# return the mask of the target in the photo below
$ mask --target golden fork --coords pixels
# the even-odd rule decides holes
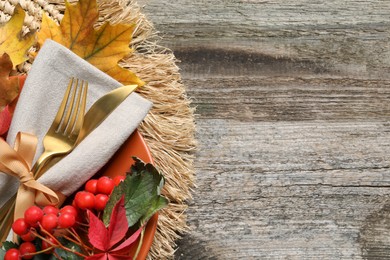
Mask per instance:
[[[83,124],[86,104],[86,99],[88,87],[88,82],[81,80],[80,85],[78,79],[71,78],[59,109],[53,122],[43,140],[44,151],[37,161],[34,165],[32,171],[36,180],[42,175],[41,171],[44,165],[54,157],[61,155],[67,154],[73,150],[76,145],[79,134]]]

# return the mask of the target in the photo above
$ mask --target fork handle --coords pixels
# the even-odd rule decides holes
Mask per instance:
[[[44,173],[42,172],[41,172],[44,167],[54,156],[55,155],[59,154],[58,153],[52,152],[44,152],[38,159],[34,165],[32,169],[35,179],[37,179]]]

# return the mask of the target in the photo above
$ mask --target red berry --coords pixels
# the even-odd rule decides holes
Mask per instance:
[[[74,198],[71,205],[72,206],[77,210],[78,209],[77,204]]]
[[[49,205],[47,207],[46,205],[43,209],[44,214],[53,214],[58,215],[59,211],[60,210],[56,207]]]
[[[30,231],[29,232],[25,234],[20,236],[22,240],[26,242],[30,242],[35,241],[33,240],[37,237]]]
[[[104,210],[109,199],[109,197],[107,195],[103,194],[97,194],[95,197],[95,209],[100,211]]]
[[[76,194],[75,199],[77,207],[81,209],[93,209],[95,205],[95,197],[92,193],[84,191],[81,191]]]
[[[68,213],[74,215],[76,217],[78,213],[77,214],[77,210],[74,206],[68,205],[60,209],[60,214]]]
[[[7,250],[6,254],[5,252],[4,260],[19,260],[20,258],[20,251],[18,249],[14,248]]]
[[[36,251],[36,249],[34,244],[30,242],[24,242],[19,246],[19,250],[22,257],[22,259],[31,259],[35,256],[33,255]]]
[[[15,220],[13,224],[12,225],[12,229],[16,234],[20,236],[25,234],[28,233],[29,229],[29,225],[26,222],[24,218],[20,218],[16,220]]]
[[[52,232],[53,229],[57,227],[58,223],[58,219],[57,215],[50,213],[51,214],[44,215],[41,222],[42,228],[49,232]]]
[[[100,193],[108,195],[110,195],[115,186],[114,181],[110,178],[106,176],[105,176],[98,178],[97,187],[97,192]]]
[[[98,193],[97,192],[97,186],[98,180],[94,179],[90,179],[92,180],[87,181],[85,185],[85,190],[94,194]]]
[[[121,176],[117,176],[113,179],[115,186],[119,185],[120,183],[126,179],[126,176],[120,175]]]
[[[45,240],[42,240],[42,245],[41,243],[42,250],[45,250],[50,248],[52,249],[44,252],[46,254],[52,254],[53,251],[55,246],[52,245],[56,245],[58,244],[56,240],[55,240],[51,237],[46,237]]]
[[[33,227],[37,227],[39,222],[41,221],[44,214],[43,213],[42,209],[36,206],[31,206],[25,211],[24,216],[25,221],[31,226]]]
[[[76,222],[76,216],[70,213],[62,213],[58,218],[58,226],[61,228],[69,228],[73,226]]]

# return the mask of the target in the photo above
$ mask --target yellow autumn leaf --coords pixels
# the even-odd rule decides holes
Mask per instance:
[[[95,0],[80,0],[75,4],[65,3],[66,8],[65,14],[59,26],[44,13],[40,30],[37,34],[38,42],[41,46],[46,39],[51,39],[63,45],[85,60],[125,85],[136,84],[141,86],[145,83],[141,80],[132,72],[119,66],[118,62],[123,58],[130,54],[132,50],[129,46],[135,26],[134,24],[118,24],[112,25],[107,22],[95,30],[94,26],[98,19],[98,8]]]
[[[12,62],[9,55],[5,52],[0,58],[0,111],[2,111],[6,105],[10,103],[18,96],[19,92],[19,78],[17,77],[10,77],[9,75],[12,70],[13,66]]]
[[[28,59],[27,52],[30,48],[35,42],[34,36],[30,34],[22,37],[22,28],[25,16],[25,12],[19,4],[15,8],[14,13],[11,18],[8,22],[0,26],[0,55],[6,53],[9,55],[14,67],[22,63]]]

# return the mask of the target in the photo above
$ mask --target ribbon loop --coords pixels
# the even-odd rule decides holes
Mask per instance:
[[[36,181],[31,171],[32,163],[36,150],[38,140],[36,136],[26,133],[18,133],[17,137],[16,137],[14,149],[11,148],[4,140],[0,139],[0,171],[12,176],[16,177],[20,180],[20,185],[18,190],[14,215],[14,220],[24,216],[24,210],[36,203],[38,206],[55,205],[60,204],[60,199],[59,195],[47,187]]]
[[[27,164],[29,169],[33,168],[32,167],[32,164],[36,151],[38,140],[36,136],[28,133],[18,133],[16,137],[14,148],[14,149],[23,159]]]

